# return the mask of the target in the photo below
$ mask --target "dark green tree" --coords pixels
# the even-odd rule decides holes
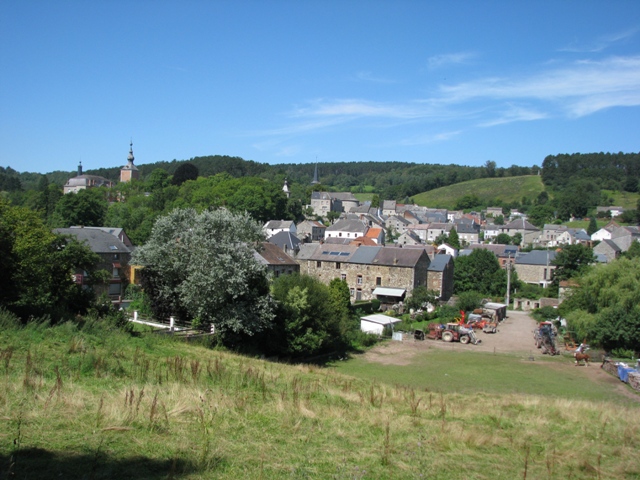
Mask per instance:
[[[507,245],[511,244],[511,238],[512,237],[505,233],[501,233],[496,236],[496,237],[494,241],[495,244]]]
[[[596,260],[592,249],[587,246],[579,244],[573,245],[566,245],[557,253],[555,258],[551,263],[556,266],[554,274],[554,284],[558,284],[561,281],[566,280],[584,274]]]
[[[448,241],[447,243],[451,246],[458,249],[461,247],[460,242],[460,240],[457,231],[455,227],[453,227],[450,231],[449,235],[448,236]]]
[[[0,304],[24,319],[48,315],[55,322],[86,311],[92,303],[93,295],[90,289],[84,289],[73,282],[72,276],[78,268],[89,273],[89,278],[96,277],[95,270],[99,258],[86,247],[73,240],[66,239],[51,232],[36,212],[20,207],[13,207],[0,200],[0,246],[3,266],[6,268],[1,283]]]
[[[179,166],[174,173],[171,182],[173,185],[180,186],[185,182],[189,180],[195,180],[198,178],[199,172],[197,167],[191,163],[187,162]]]
[[[587,234],[591,236],[592,235],[599,230],[595,216],[591,216],[587,230]]]
[[[78,193],[70,193],[62,196],[56,205],[53,217],[53,224],[57,227],[66,228],[72,226],[103,226],[107,210],[108,205],[105,194],[108,193],[102,188],[81,189]]]
[[[455,261],[454,276],[454,293],[459,294],[463,292],[473,291],[478,292],[483,295],[502,295],[506,294],[507,272],[501,268],[497,258],[491,251],[484,249],[474,249],[470,255],[466,256],[458,256]]]

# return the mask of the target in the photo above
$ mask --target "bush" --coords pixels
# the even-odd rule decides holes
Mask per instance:
[[[536,320],[541,321],[546,321],[555,320],[558,316],[558,309],[550,306],[546,306],[538,309],[533,310],[532,315]]]
[[[482,301],[483,297],[479,292],[473,291],[467,291],[459,293],[458,299],[456,305],[457,310],[468,311],[472,311],[482,305]]]

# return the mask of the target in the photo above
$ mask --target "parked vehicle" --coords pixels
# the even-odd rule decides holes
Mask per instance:
[[[557,333],[555,328],[551,322],[545,321],[547,322],[540,322],[539,326],[534,332],[534,336],[536,347],[542,349],[543,354],[557,355],[560,353],[557,348],[556,343],[556,339]]]
[[[477,338],[473,329],[467,326],[456,323],[438,324],[433,323],[429,325],[429,331],[427,338],[449,342],[458,341],[464,344],[472,343],[475,345],[482,342]]]

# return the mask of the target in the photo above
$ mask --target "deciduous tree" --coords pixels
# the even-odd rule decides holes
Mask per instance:
[[[269,296],[269,289],[265,267],[254,259],[254,246],[263,239],[262,227],[247,214],[234,214],[225,209],[221,209],[199,213],[192,209],[177,209],[157,220],[148,242],[134,252],[132,262],[143,266],[142,275],[146,292],[152,300],[152,306],[156,315],[173,314],[214,326],[226,343],[233,343],[241,335],[253,335],[270,328],[273,317]]]

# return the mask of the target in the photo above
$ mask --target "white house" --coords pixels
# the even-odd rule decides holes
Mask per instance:
[[[380,314],[373,314],[365,317],[361,317],[361,329],[363,332],[375,334],[382,335],[385,326],[392,325],[401,321],[400,319]]]
[[[288,232],[293,235],[297,235],[297,229],[295,223],[292,221],[286,220],[271,220],[264,225],[263,228],[267,239],[274,235],[280,232]]]
[[[366,235],[368,228],[361,220],[349,220],[341,219],[329,227],[326,228],[325,233],[325,239],[333,238],[352,239]]]

